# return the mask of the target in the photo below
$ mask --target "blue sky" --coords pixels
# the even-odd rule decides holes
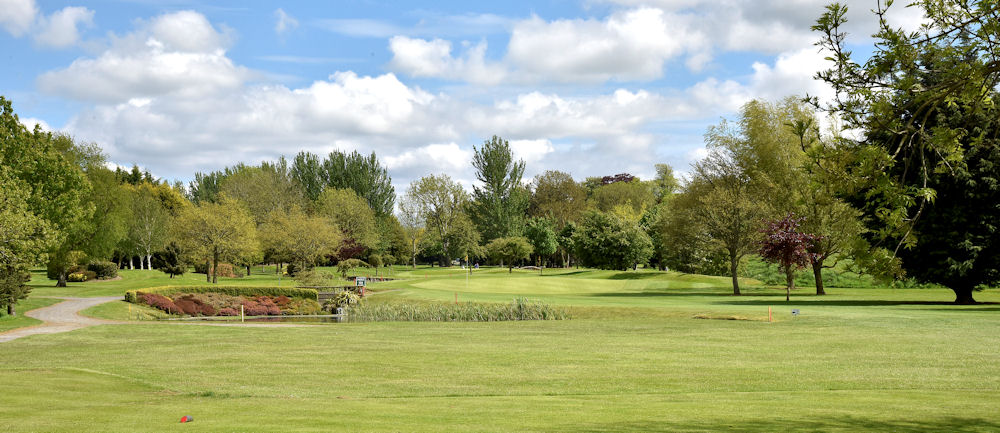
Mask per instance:
[[[374,152],[388,166],[399,191],[415,177],[444,172],[468,185],[475,179],[469,163],[473,147],[495,134],[510,140],[517,154],[526,160],[528,177],[547,169],[564,170],[579,178],[626,172],[651,177],[655,163],[666,162],[682,173],[703,154],[703,131],[754,97],[771,100],[807,93],[829,98],[829,91],[810,77],[825,66],[809,27],[823,10],[823,1],[809,0],[619,0],[471,2],[361,1],[319,2],[67,1],[0,0],[0,93],[11,99],[23,122],[69,133],[79,140],[98,142],[117,165],[138,164],[167,179],[190,180],[196,171],[216,170],[239,161],[253,163],[304,150],[324,154],[334,149]],[[866,50],[875,23],[867,12],[875,2],[851,1],[850,30],[860,52]],[[913,29],[921,20],[916,10],[895,7],[892,23]]]

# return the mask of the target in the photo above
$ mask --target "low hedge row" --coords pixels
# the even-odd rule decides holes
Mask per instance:
[[[258,287],[236,286],[163,286],[126,291],[125,300],[136,304],[139,293],[156,294],[166,296],[178,293],[216,293],[234,296],[254,297],[259,296],[269,296],[273,297],[284,296],[291,298],[303,298],[318,301],[318,292],[314,289],[283,287]]]

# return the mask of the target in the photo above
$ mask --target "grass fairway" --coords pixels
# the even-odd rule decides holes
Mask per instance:
[[[829,289],[829,297],[810,296],[802,289],[787,306],[782,292],[772,288],[751,288],[747,296],[731,297],[725,279],[680,274],[552,271],[550,276],[482,269],[467,282],[460,270],[397,271],[403,280],[377,284],[371,302],[436,301],[506,301],[521,295],[569,308],[576,318],[566,321],[478,323],[376,323],[283,327],[233,327],[139,322],[128,325],[99,326],[62,334],[33,336],[0,345],[0,431],[625,431],[781,431],[785,430],[1000,431],[996,410],[1000,400],[998,305],[955,306],[926,303],[953,299],[945,290]],[[694,319],[700,317],[764,319],[770,304],[778,321]],[[122,291],[150,281],[127,275],[120,283]],[[976,293],[980,301],[1000,301],[995,292]],[[178,424],[182,415],[194,416],[194,424]],[[120,306],[108,306],[103,314],[120,314]],[[802,315],[792,318],[789,308],[800,308]]]

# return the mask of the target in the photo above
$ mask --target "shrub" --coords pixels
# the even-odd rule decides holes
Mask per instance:
[[[92,261],[87,265],[87,269],[95,273],[98,279],[110,279],[118,277],[118,267],[115,263],[107,261]]]
[[[174,300],[174,304],[185,314],[193,316],[199,315],[212,316],[216,315],[216,309],[211,305],[207,304],[200,299],[193,295],[184,295]]]
[[[205,262],[196,262],[194,265],[194,272],[197,273],[203,274],[207,274],[210,266],[209,263]]]
[[[280,307],[284,307],[284,306],[288,305],[291,300],[290,298],[284,295],[280,295],[280,296],[274,298],[274,303]]]
[[[80,272],[76,272],[78,273],[71,273],[67,275],[67,281],[70,282],[82,282],[87,281],[87,277],[84,273]]]
[[[166,312],[170,314],[181,314],[182,311],[178,307],[171,299],[159,294],[151,293],[139,293],[139,299],[141,303],[148,305]]]
[[[279,296],[283,295],[292,298],[318,299],[318,292],[314,289],[283,287],[256,287],[212,285],[205,286],[166,286],[127,291],[124,299],[129,302],[136,302],[137,293],[154,293],[167,296],[177,294],[222,294],[232,296],[254,297],[259,296]]]
[[[220,316],[236,316],[239,314],[237,310],[236,309],[227,307],[228,308],[219,309],[217,315]]]
[[[322,310],[318,302],[314,300],[308,299],[297,298],[292,300],[286,305],[281,307],[282,313],[289,315],[310,315],[319,314]]]
[[[286,267],[285,271],[289,276],[294,277],[301,269],[293,263],[289,263]]]
[[[333,298],[329,300],[324,304],[324,308],[334,314],[337,308],[345,308],[357,304],[361,299],[359,295],[349,291],[342,291]]]

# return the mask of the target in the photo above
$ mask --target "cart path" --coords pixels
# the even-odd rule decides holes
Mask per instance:
[[[41,324],[23,328],[14,329],[0,334],[0,342],[5,342],[32,335],[61,333],[95,325],[110,324],[120,324],[124,322],[92,318],[79,315],[80,311],[94,306],[113,301],[120,300],[122,296],[113,297],[61,298],[65,301],[53,305],[36,309],[23,313],[26,316],[43,321]]]

